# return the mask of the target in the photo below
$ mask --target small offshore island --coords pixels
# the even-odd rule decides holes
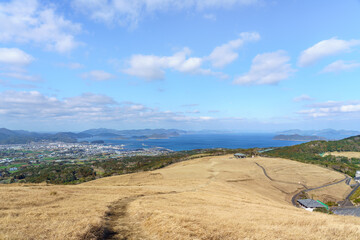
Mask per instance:
[[[304,136],[296,134],[292,134],[294,135],[277,135],[273,137],[274,140],[291,141],[309,141],[322,140],[326,140],[326,138],[317,136]]]

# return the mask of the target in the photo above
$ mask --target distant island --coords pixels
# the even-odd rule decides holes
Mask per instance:
[[[327,140],[326,138],[318,136],[305,136],[297,134],[294,134],[290,135],[277,135],[273,137],[273,140],[293,141],[308,141],[323,140]]]
[[[338,130],[330,129],[314,130],[310,130],[290,129],[292,130],[280,131],[282,132],[277,132],[278,135],[290,135],[312,136],[322,137],[328,140],[338,140],[346,138],[353,136],[360,135],[360,131],[348,130]],[[308,139],[311,140],[320,140],[318,139]]]

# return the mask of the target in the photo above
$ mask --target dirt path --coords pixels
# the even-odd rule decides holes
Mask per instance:
[[[318,189],[323,188],[337,184],[338,184],[344,181],[349,182],[349,178],[351,181],[351,178],[344,174],[345,178],[341,180],[316,187],[312,188],[309,189],[306,185],[299,183],[290,182],[278,180],[276,180],[270,177],[267,173],[265,168],[256,162],[255,163],[256,165],[260,167],[263,171],[264,175],[271,181],[280,182],[290,184],[295,184],[303,186],[303,188],[302,190],[297,192],[292,198],[291,201],[294,206],[298,207],[297,202],[297,200],[300,194],[303,192],[307,193],[308,192]],[[352,190],[352,192],[348,197],[354,192]],[[348,199],[347,197],[346,201]]]
[[[127,211],[128,205],[132,202],[139,198],[146,196],[144,195],[133,196],[124,198],[119,200],[109,207],[109,210],[105,218],[105,230],[104,239],[115,240],[115,239],[119,240],[138,239],[145,239],[141,237],[141,231],[133,224],[131,224]]]
[[[263,171],[264,175],[271,181],[283,183],[289,184],[300,185],[304,187],[306,189],[307,189],[309,188],[305,185],[301,183],[290,182],[286,181],[278,180],[271,178],[267,173],[266,169],[262,166],[256,162],[255,163],[256,165],[260,167]]]
[[[105,217],[104,231],[104,235],[98,238],[99,240],[103,240],[107,239],[111,240],[115,240],[146,239],[143,235],[140,227],[135,224],[131,223],[130,218],[127,211],[129,204],[138,199],[143,197],[159,195],[166,194],[176,194],[186,192],[195,192],[200,190],[207,186],[216,179],[216,175],[220,172],[213,170],[214,165],[218,162],[212,162],[209,169],[210,175],[207,181],[203,184],[201,184],[191,189],[183,191],[158,192],[150,194],[144,194],[127,197],[120,199],[109,206],[109,209]]]

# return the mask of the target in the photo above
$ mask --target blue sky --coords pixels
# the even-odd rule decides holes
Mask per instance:
[[[138,128],[176,128],[193,130],[210,129],[261,132],[268,132],[292,128],[310,129],[327,128],[360,130],[358,123],[360,119],[359,79],[360,67],[360,1],[350,0],[345,3],[333,0],[322,1],[208,0],[133,0],[69,0],[65,1],[14,0],[0,2],[0,126],[12,129],[20,129],[48,131],[69,130],[75,131],[101,127],[121,129]]]

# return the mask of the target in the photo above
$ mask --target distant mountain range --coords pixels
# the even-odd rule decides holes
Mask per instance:
[[[85,139],[92,142],[92,138],[96,141],[112,138],[113,139],[136,139],[140,140],[153,139],[166,139],[172,137],[176,137],[185,134],[226,133],[219,131],[187,131],[175,129],[151,129],[129,130],[120,130],[103,128],[91,129],[77,133],[73,132],[43,133],[33,132],[21,130],[11,130],[4,128],[0,128],[0,144],[21,144],[33,142],[40,142],[44,141],[51,142],[55,142],[59,141],[64,142],[77,142]],[[297,129],[278,132],[274,139],[279,140],[304,141],[321,140],[337,140],[357,135],[360,135],[360,132],[356,131],[328,129],[320,130],[307,130],[305,131]]]
[[[130,130],[119,130],[102,128],[96,129],[90,129],[79,133],[69,132],[47,133],[42,133],[32,132],[21,130],[11,130],[4,128],[0,128],[0,144],[23,144],[33,142],[40,142],[44,141],[51,142],[55,142],[59,141],[64,142],[77,142],[81,139],[101,138],[128,139],[165,139],[171,137],[175,137],[187,133],[186,131],[174,129],[152,129]]]
[[[315,140],[338,140],[346,138],[353,136],[360,135],[360,131],[344,130],[325,129],[321,130],[305,130],[293,129],[291,130],[284,131],[280,132],[277,132],[278,136],[274,136],[277,137],[281,135],[292,136],[294,136],[295,139],[297,137],[293,135],[297,135],[300,136],[304,138],[308,138],[308,140],[304,140],[304,141]],[[319,139],[311,139],[312,137],[317,138]]]

